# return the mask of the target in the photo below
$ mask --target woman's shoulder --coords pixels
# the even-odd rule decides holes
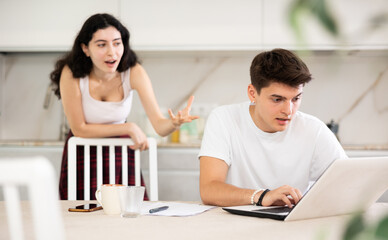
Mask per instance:
[[[146,82],[149,78],[144,68],[138,62],[136,65],[130,68],[130,84],[132,88],[137,89],[138,85]]]
[[[73,73],[68,65],[65,65],[62,70],[61,77],[63,79],[75,79],[73,75]]]
[[[68,65],[65,65],[62,70],[61,74],[60,81],[61,88],[65,86],[73,88],[75,87],[78,88],[79,86],[80,78],[75,78],[73,75],[73,73]]]
[[[137,63],[137,64],[130,68],[129,70],[131,74],[132,76],[132,74],[135,75],[141,75],[145,73],[145,70],[141,64]]]

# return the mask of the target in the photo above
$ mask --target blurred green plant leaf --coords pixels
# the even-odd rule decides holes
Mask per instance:
[[[387,216],[381,220],[378,224],[376,230],[375,236],[379,239],[388,239],[388,216]]]
[[[343,239],[345,240],[349,240],[356,239],[356,236],[362,232],[366,227],[362,217],[362,214],[356,214],[355,217],[351,219],[347,226],[346,230],[345,230]]]
[[[302,2],[301,0],[296,0],[298,1],[294,1],[292,5],[290,6],[289,17],[289,22],[298,40],[301,41],[303,40],[301,28],[299,21],[299,17],[301,16],[303,11],[305,10],[304,7],[301,6]]]
[[[325,0],[311,0],[307,2],[309,2],[311,11],[318,19],[321,23],[323,27],[324,27],[334,36],[338,36],[339,32],[338,31],[338,27],[334,17],[327,7],[326,2]]]
[[[339,31],[337,22],[334,16],[328,8],[325,0],[294,0],[290,6],[289,17],[289,22],[291,26],[294,31],[296,36],[299,40],[303,42],[304,38],[302,32],[302,24],[306,19],[306,15],[309,14],[314,17],[320,22],[324,29],[325,29],[331,34],[335,37],[339,37]]]

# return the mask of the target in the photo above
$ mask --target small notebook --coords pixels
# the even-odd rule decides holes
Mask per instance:
[[[176,202],[143,202],[143,204],[141,214],[144,215],[165,216],[177,216],[175,217],[191,216],[199,214],[211,209],[215,207],[213,206],[198,204],[182,203]],[[149,210],[157,208],[167,206],[169,207],[165,210],[153,213],[149,213]]]

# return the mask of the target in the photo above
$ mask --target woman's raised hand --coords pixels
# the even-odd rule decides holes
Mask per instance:
[[[172,121],[173,125],[176,127],[180,127],[181,124],[186,123],[199,118],[199,116],[192,116],[190,115],[191,107],[192,104],[194,99],[194,96],[191,96],[188,101],[187,106],[182,110],[178,111],[177,115],[175,116],[170,108],[169,110],[168,108],[168,112]]]

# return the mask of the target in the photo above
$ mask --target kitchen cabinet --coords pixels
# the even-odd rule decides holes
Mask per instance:
[[[159,200],[172,201],[200,201],[199,184],[199,162],[198,158],[199,148],[183,147],[176,147],[172,148],[166,147],[168,148],[158,148],[158,160]],[[141,163],[145,170],[142,172],[147,186],[148,178],[148,160],[148,156],[145,151],[141,156]]]
[[[261,2],[254,0],[246,0],[240,3],[233,1],[214,0],[210,1],[204,0],[186,0],[182,1],[170,0],[159,1],[155,0],[138,1],[136,0],[125,0],[121,1],[120,15],[122,20],[130,30],[132,38],[132,43],[135,49],[142,50],[219,50],[255,48],[259,47],[261,39]]]
[[[32,1],[0,1],[0,41],[0,52],[27,51],[66,51],[70,49],[76,35],[83,23],[90,15],[100,12],[107,12],[119,18],[129,29],[131,33],[131,44],[135,50],[205,50],[257,48],[260,44],[261,8],[260,1],[247,0],[242,4],[237,4],[233,1],[216,0],[212,1],[200,0],[187,0],[183,1],[167,0],[163,1],[151,0],[142,1],[130,0],[115,0],[107,2],[102,0],[94,0],[78,1],[74,0],[64,1],[37,0]]]
[[[369,1],[359,0],[344,0],[342,1],[330,0],[329,3],[335,11],[334,12],[338,17],[338,21],[340,25],[340,30],[343,34],[345,38],[345,44],[352,46],[359,46],[367,48],[373,48],[371,47],[387,49],[388,47],[388,1],[384,0],[373,0]],[[377,18],[381,18],[380,26],[373,29],[373,24],[376,23]]]
[[[343,35],[340,41],[329,34],[315,18],[307,15],[302,18],[302,27],[307,45],[301,46],[294,34],[289,23],[289,6],[296,0],[279,0],[275,1],[267,0],[245,0],[240,3],[233,1],[214,0],[210,1],[202,0],[186,0],[182,1],[170,0],[159,1],[155,0],[138,1],[134,0],[114,0],[107,2],[102,0],[68,1],[57,1],[43,0],[27,1],[17,0],[15,1],[0,1],[0,52],[27,51],[52,51],[61,52],[69,50],[82,24],[90,15],[100,12],[107,12],[119,18],[130,30],[132,47],[137,51],[212,51],[216,50],[225,51],[255,51],[277,47],[296,49],[326,50],[349,49],[370,49],[375,50],[388,49],[388,29],[386,19],[381,27],[374,30],[370,28],[372,18],[388,12],[388,2],[384,0],[345,0],[341,1],[327,0],[327,4],[334,14],[338,21],[340,31]]]
[[[90,15],[101,12],[106,12],[118,16],[119,0],[110,0],[109,2],[102,0],[85,0],[81,1],[73,0],[62,1],[40,0],[29,1],[19,0],[14,1],[0,1],[0,51],[4,52],[11,51],[66,51],[70,49],[74,41],[76,35],[82,26],[83,23]]]
[[[333,13],[338,22],[341,35],[341,39],[336,39],[327,32],[321,25],[316,18],[309,16],[307,12],[301,19],[301,28],[303,31],[303,36],[307,46],[302,47],[315,50],[350,49],[388,49],[388,24],[386,19],[382,27],[374,30],[371,29],[372,19],[382,14],[388,15],[388,2],[384,0],[374,0],[370,1],[356,0],[347,0],[341,1],[327,0],[327,6]],[[274,1],[268,0],[264,0],[263,11],[263,47],[273,47],[278,46],[294,48],[300,48],[300,44],[297,40],[292,30],[289,20],[289,9],[294,0],[280,0]]]
[[[274,47],[281,46],[287,48],[293,48],[300,45],[291,27],[289,19],[289,10],[294,0],[278,0],[276,1],[264,0],[263,13],[263,45],[271,48]],[[307,43],[310,48],[318,48],[321,46],[335,46],[336,43],[334,38],[324,31],[318,22],[309,20],[303,23],[303,33]]]

